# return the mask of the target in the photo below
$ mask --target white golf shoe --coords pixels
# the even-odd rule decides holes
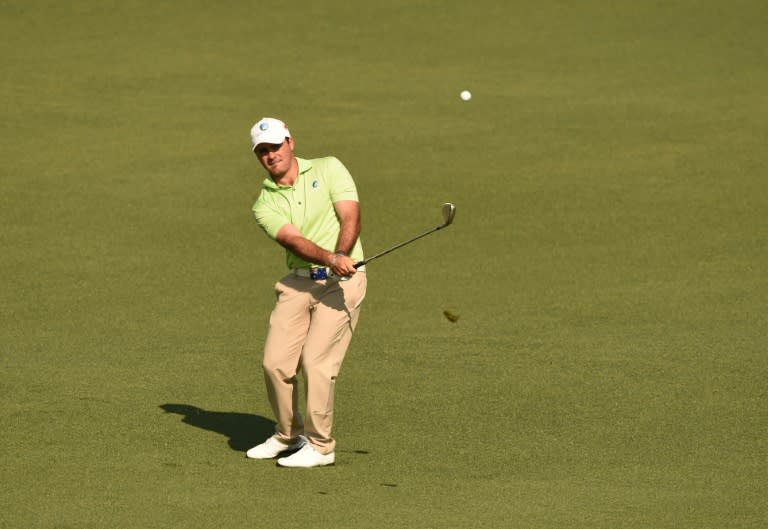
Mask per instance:
[[[272,459],[284,452],[301,449],[307,442],[306,436],[301,435],[292,444],[286,444],[280,441],[274,436],[270,437],[264,442],[250,449],[246,453],[246,457],[253,459]]]
[[[314,449],[308,442],[300,450],[289,456],[283,457],[277,460],[277,464],[282,467],[301,468],[308,468],[322,466],[334,465],[335,461],[335,454],[332,452],[328,454],[321,454]]]

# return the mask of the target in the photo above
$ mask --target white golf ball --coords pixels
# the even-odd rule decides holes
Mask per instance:
[[[471,92],[467,90],[464,90],[460,92],[460,98],[465,101],[469,101],[472,97],[472,96]]]

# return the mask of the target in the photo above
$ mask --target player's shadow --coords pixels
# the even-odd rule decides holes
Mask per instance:
[[[275,430],[275,421],[256,415],[243,413],[209,411],[191,405],[166,403],[158,406],[167,413],[175,413],[182,416],[182,422],[203,429],[219,433],[229,438],[229,446],[234,450],[243,452],[261,442],[273,434]]]

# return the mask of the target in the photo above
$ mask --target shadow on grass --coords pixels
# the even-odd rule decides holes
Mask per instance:
[[[275,421],[256,415],[242,413],[209,411],[191,405],[166,403],[158,406],[167,413],[174,413],[182,416],[182,422],[203,429],[219,433],[229,438],[229,445],[233,450],[244,452],[253,446],[260,443],[274,433]]]

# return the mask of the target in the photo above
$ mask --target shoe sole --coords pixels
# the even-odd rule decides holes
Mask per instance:
[[[281,468],[315,468],[324,467],[335,466],[335,462],[310,466],[297,466],[283,465],[278,462],[275,465]]]

